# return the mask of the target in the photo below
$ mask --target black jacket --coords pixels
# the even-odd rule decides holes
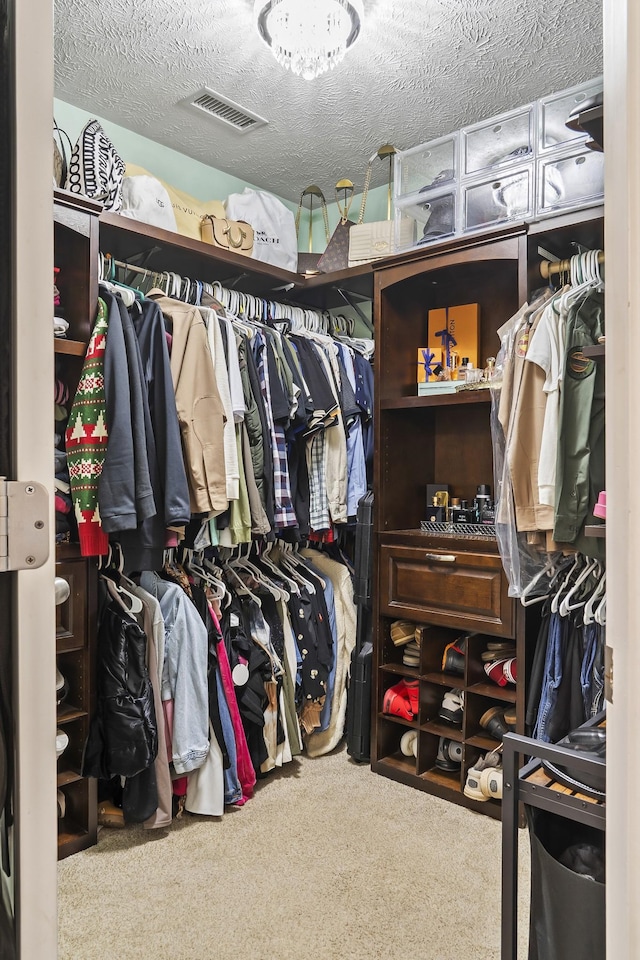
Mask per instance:
[[[82,775],[109,779],[114,776],[132,777],[149,767],[155,759],[158,747],[156,718],[153,694],[146,661],[146,635],[136,621],[125,613],[120,605],[108,595],[102,584],[103,597],[98,630],[97,659],[97,708],[91,724],[83,762]]]

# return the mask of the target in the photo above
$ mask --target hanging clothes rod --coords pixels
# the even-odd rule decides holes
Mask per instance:
[[[144,276],[161,276],[162,272],[160,271],[153,271],[146,268],[142,267],[122,261],[112,259],[111,261],[115,266],[131,272],[137,273]]]
[[[555,275],[569,271],[571,267],[571,258],[555,262],[551,262],[543,260],[540,265],[540,270],[541,276],[545,279]],[[600,251],[598,255],[598,262],[601,266],[605,261],[604,252]]]

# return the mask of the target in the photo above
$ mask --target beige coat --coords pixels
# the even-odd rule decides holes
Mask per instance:
[[[158,304],[173,326],[173,337],[171,353],[171,371],[176,397],[176,404],[190,495],[191,513],[219,514],[228,508],[223,437],[225,417],[208,343],[206,326],[198,308],[167,297],[157,288],[149,294]]]

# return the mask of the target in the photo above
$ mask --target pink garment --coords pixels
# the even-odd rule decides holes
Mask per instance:
[[[242,799],[235,805],[240,806],[252,797],[256,779],[237,702],[228,656],[224,642],[219,642],[217,648],[220,674],[224,691],[228,704],[236,741],[237,759],[237,771],[243,794]],[[220,623],[210,603],[209,611],[217,631],[221,636]]]
[[[167,750],[169,763],[172,763],[172,737],[173,721],[174,701],[171,699],[163,701]],[[172,780],[172,791],[174,795],[179,797],[186,795],[188,783],[188,776],[181,776]]]

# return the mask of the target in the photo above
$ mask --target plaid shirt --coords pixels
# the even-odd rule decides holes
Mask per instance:
[[[324,431],[316,434],[309,439],[307,446],[307,457],[309,477],[310,501],[310,526],[313,531],[327,530],[331,525],[326,484],[325,445],[326,438]]]
[[[274,424],[270,396],[268,367],[265,356],[266,344],[262,333],[256,333],[256,358],[261,390],[265,403],[266,414],[271,436],[274,471],[274,489],[275,505],[274,524],[277,529],[281,529],[298,526],[298,521],[292,505],[289,470],[283,426]]]

